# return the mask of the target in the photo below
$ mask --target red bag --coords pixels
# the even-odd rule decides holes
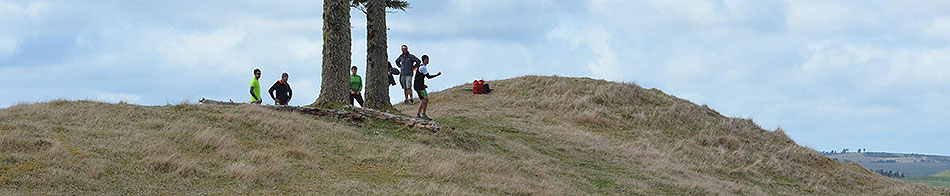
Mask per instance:
[[[480,80],[475,80],[473,83],[473,94],[482,94],[484,93],[483,89],[483,85],[484,81],[483,80],[479,81]]]

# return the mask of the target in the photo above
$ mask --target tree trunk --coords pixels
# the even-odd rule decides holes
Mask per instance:
[[[369,108],[385,111],[394,110],[390,102],[388,77],[389,73],[389,69],[387,49],[386,14],[386,6],[384,0],[369,0],[366,5],[367,29],[367,42],[366,95],[366,103]]]
[[[322,53],[322,77],[320,94],[314,105],[332,108],[343,106],[348,104],[349,92],[349,67],[351,64],[351,29],[350,30],[349,0],[324,0],[323,21],[323,41],[324,41]]]

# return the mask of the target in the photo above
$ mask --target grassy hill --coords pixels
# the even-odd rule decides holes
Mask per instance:
[[[933,186],[937,186],[950,187],[950,170],[946,170],[939,173],[929,176],[919,176],[907,177],[902,179],[909,182],[920,183],[929,185]]]
[[[448,128],[437,133],[403,127],[383,121],[355,122],[270,110],[257,106],[192,105],[144,106],[77,101],[58,101],[14,106],[0,111],[0,190],[14,194],[235,194],[430,195],[588,195],[592,194],[635,195],[677,194],[684,195],[780,194],[785,195],[851,195],[950,194],[950,190],[908,183],[874,174],[854,164],[836,162],[815,151],[797,145],[780,130],[765,131],[750,120],[725,117],[712,110],[652,89],[644,89],[636,85],[581,78],[528,76],[491,82],[496,92],[486,95],[473,95],[462,90],[470,84],[432,93],[429,116]],[[415,114],[415,105],[396,105],[405,114]]]

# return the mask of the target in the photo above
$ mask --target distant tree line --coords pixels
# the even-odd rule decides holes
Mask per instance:
[[[905,177],[904,173],[900,172],[897,172],[889,170],[885,171],[881,169],[875,170],[876,171],[874,172],[884,176],[892,178],[903,178]]]
[[[840,151],[833,150],[829,151],[818,151],[821,153],[826,155],[839,154],[845,154],[854,151],[849,151],[852,149],[845,148]],[[873,152],[868,152],[867,149],[860,148],[855,152],[860,153],[875,153]]]
[[[866,151],[865,156],[871,157],[884,158],[898,158],[901,156],[896,156],[898,155],[892,153],[876,152],[867,152]]]

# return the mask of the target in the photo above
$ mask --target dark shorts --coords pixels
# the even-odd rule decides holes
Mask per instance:
[[[427,93],[425,89],[421,89],[423,90],[416,90],[417,95],[420,100],[427,100],[428,98]]]

